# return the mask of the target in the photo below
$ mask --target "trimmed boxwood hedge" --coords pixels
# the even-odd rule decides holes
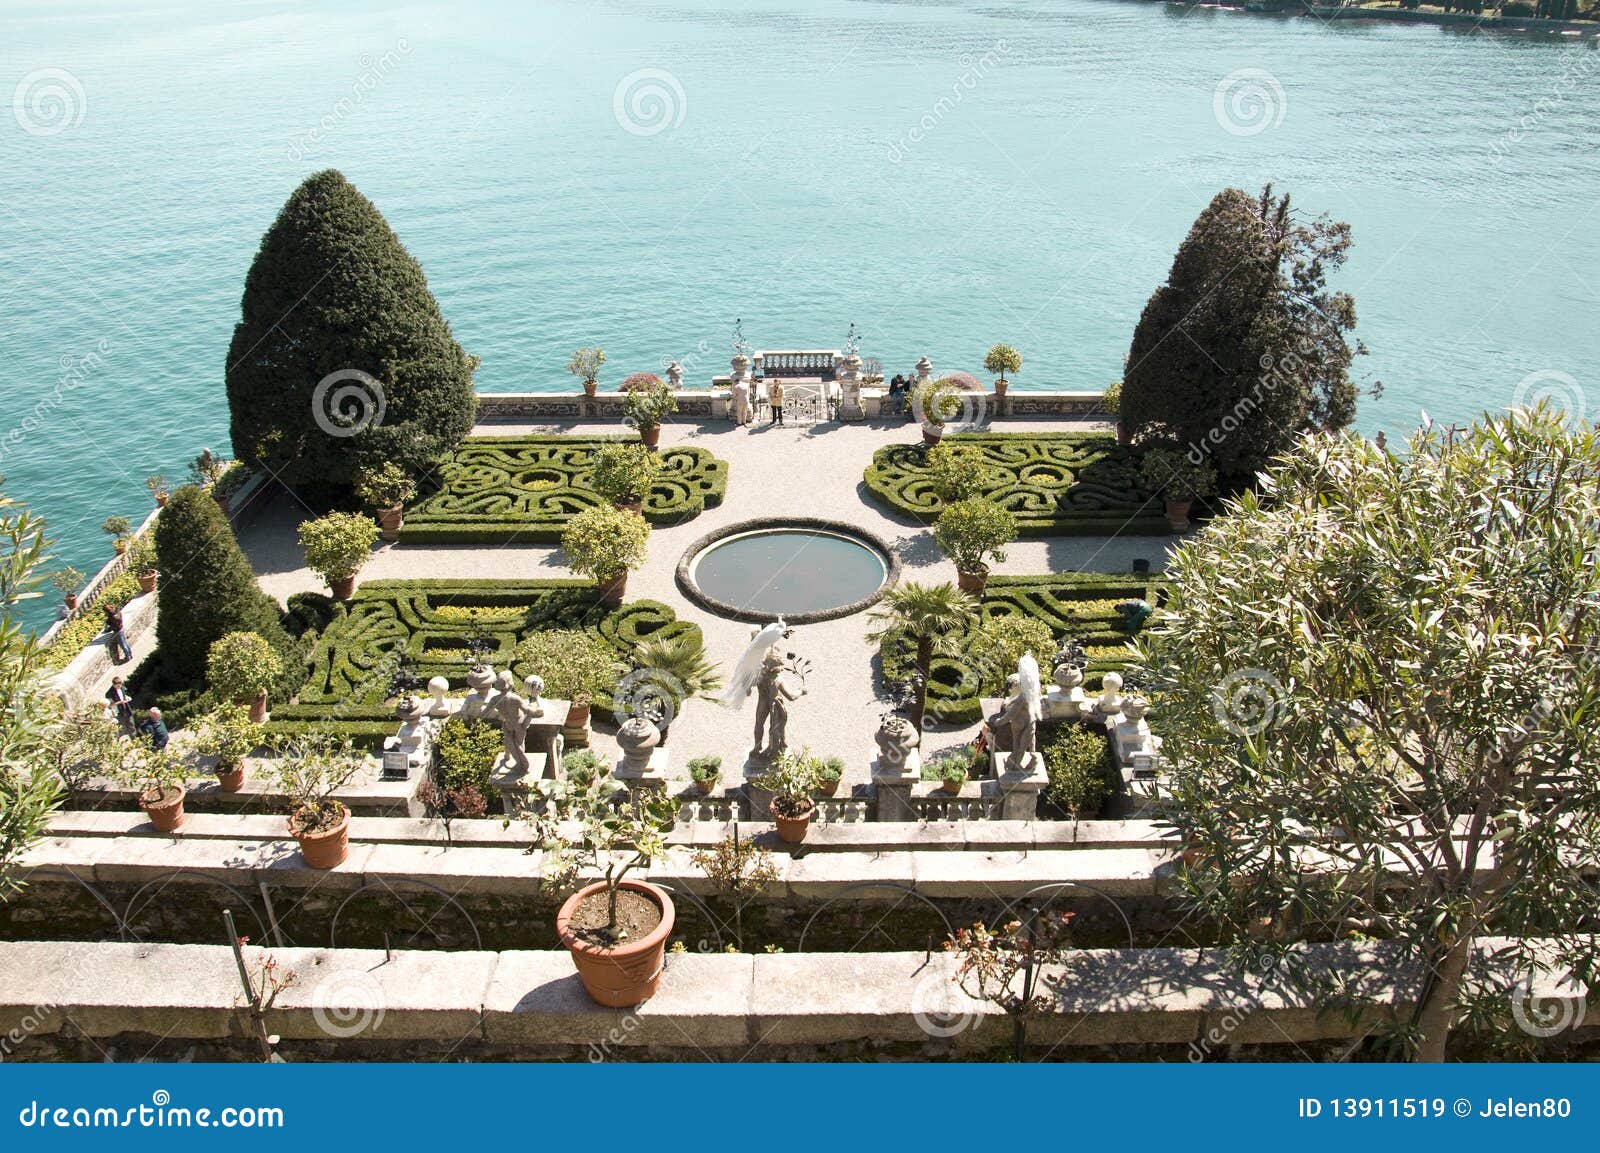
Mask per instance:
[[[980,448],[993,474],[993,482],[980,496],[1014,514],[1022,536],[1073,535],[1164,535],[1171,532],[1161,497],[1145,488],[1139,478],[1142,449],[1118,444],[1114,437],[1090,433],[979,433],[946,435],[945,442]],[[904,443],[879,449],[865,473],[866,491],[893,510],[921,521],[934,521],[942,507],[926,473],[927,448]]]
[[[608,441],[637,442],[632,438],[613,437],[529,436],[468,438],[441,465],[439,489],[415,502],[407,511],[399,539],[405,543],[498,543],[556,541],[572,515],[604,502],[591,486],[593,450]],[[677,447],[660,450],[661,472],[644,500],[643,515],[653,523],[678,523],[723,502],[729,466],[703,448]]]
[[[520,640],[538,630],[586,629],[616,648],[620,659],[627,664],[634,648],[646,638],[699,635],[698,626],[678,620],[671,607],[643,599],[610,611],[599,603],[595,582],[574,580],[484,581],[426,579],[374,581],[361,585],[343,613],[334,616],[307,656],[308,675],[296,704],[275,709],[267,731],[281,735],[310,730],[331,731],[373,748],[394,731],[397,723],[389,702],[392,675],[402,668],[424,680],[444,675],[455,689],[462,688],[472,661],[465,644],[476,636],[489,644],[484,658],[498,670],[510,666],[519,677],[538,670],[519,667],[511,658]],[[597,710],[609,711],[612,702],[606,697],[593,702]]]
[[[1139,598],[1157,607],[1165,602],[1166,590],[1162,581],[1148,576],[1064,573],[1038,576],[991,576],[981,601],[980,618],[985,621],[1018,612],[1044,622],[1058,641],[1071,638],[1083,642],[1089,659],[1085,671],[1085,691],[1098,691],[1105,672],[1125,670],[1125,646],[1131,635],[1114,604]],[[981,718],[979,697],[1001,695],[1004,670],[995,670],[986,680],[974,653],[975,628],[957,639],[957,654],[934,658],[928,688],[928,716],[943,722],[968,724]],[[915,647],[902,637],[891,633],[879,645],[884,680],[890,684],[904,679],[911,670]],[[1051,670],[1042,669],[1048,691]]]

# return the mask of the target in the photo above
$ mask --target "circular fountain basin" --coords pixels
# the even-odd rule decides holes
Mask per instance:
[[[678,567],[678,584],[692,600],[718,615],[746,621],[768,621],[781,617],[789,624],[829,619],[859,612],[876,602],[898,576],[898,563],[887,544],[844,523],[804,518],[785,518],[740,522],[701,539],[686,552]]]

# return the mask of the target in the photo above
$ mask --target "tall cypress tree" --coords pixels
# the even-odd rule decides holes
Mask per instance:
[[[293,193],[266,234],[246,278],[241,317],[229,351],[226,378],[234,453],[242,460],[261,463],[291,486],[348,488],[359,465],[392,459],[417,474],[456,445],[471,429],[477,412],[472,377],[477,362],[457,344],[416,260],[407,252],[376,207],[336,170],[310,175]]]
[[[1137,437],[1175,442],[1197,459],[1210,458],[1222,475],[1246,480],[1308,429],[1337,430],[1354,418],[1356,391],[1348,372],[1353,356],[1364,351],[1358,341],[1353,350],[1345,336],[1356,324],[1353,298],[1326,289],[1326,274],[1343,264],[1351,239],[1348,225],[1327,220],[1296,221],[1287,196],[1275,197],[1269,184],[1257,198],[1233,187],[1218,194],[1198,217],[1176,255],[1166,282],[1150,297],[1134,333],[1122,388],[1120,417]]]
[[[204,679],[209,648],[219,638],[232,631],[256,632],[268,641],[291,669],[300,663],[294,644],[282,626],[278,604],[259,588],[252,569],[219,507],[207,492],[193,485],[176,490],[156,521],[155,538],[160,585],[157,625],[162,672],[167,682],[198,684]]]

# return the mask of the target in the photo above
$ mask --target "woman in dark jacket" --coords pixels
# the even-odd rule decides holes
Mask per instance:
[[[132,660],[132,653],[124,632],[124,621],[122,612],[120,607],[108,603],[103,606],[107,636],[107,646],[113,664],[122,664]]]

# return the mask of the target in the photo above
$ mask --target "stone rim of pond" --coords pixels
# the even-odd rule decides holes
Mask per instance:
[[[859,613],[875,604],[899,580],[901,565],[895,550],[879,536],[847,522],[820,518],[787,516],[747,519],[718,528],[693,542],[679,560],[676,570],[676,582],[681,592],[693,603],[709,612],[725,618],[753,623],[768,623],[781,617],[786,624],[802,624],[837,619]],[[709,595],[694,582],[693,571],[696,561],[714,546],[732,537],[776,530],[815,531],[841,537],[859,544],[875,552],[884,565],[885,577],[874,592],[868,596],[849,603],[818,610],[779,614],[771,611],[742,608]]]

